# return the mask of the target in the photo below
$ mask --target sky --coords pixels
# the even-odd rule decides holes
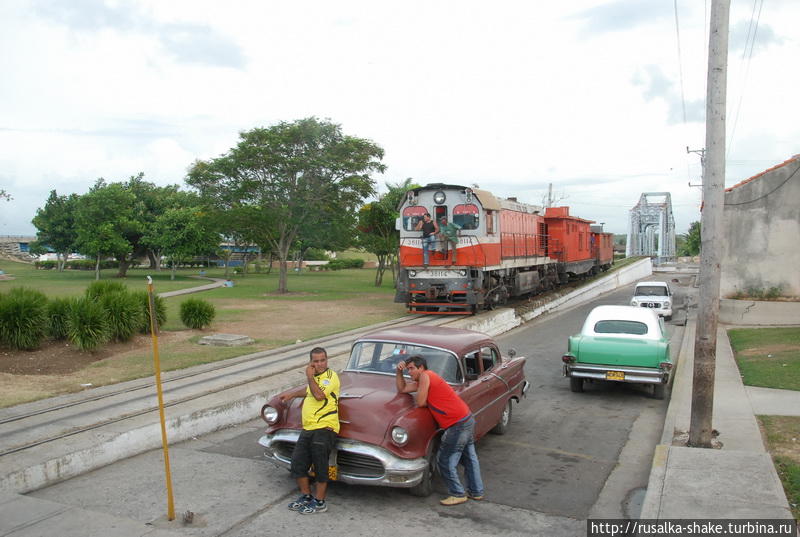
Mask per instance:
[[[379,192],[410,177],[419,184],[438,182],[478,186],[499,196],[541,205],[551,184],[556,205],[569,205],[571,214],[604,223],[606,231],[626,233],[631,210],[644,192],[670,192],[677,234],[700,218],[700,153],[705,144],[705,94],[711,0],[440,1],[272,0],[1,0],[0,11],[0,186],[13,200],[0,200],[0,235],[35,235],[31,220],[54,188],[59,194],[86,193],[99,177],[113,183],[143,172],[147,182],[182,185],[191,162],[214,158],[235,147],[240,132],[313,116],[339,124],[345,134],[371,139],[385,150],[386,173],[374,175]],[[727,90],[726,187],[800,154],[800,109],[797,105],[800,3],[795,0],[731,0]]]

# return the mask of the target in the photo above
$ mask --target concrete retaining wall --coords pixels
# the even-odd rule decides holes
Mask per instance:
[[[571,292],[543,304],[538,307],[519,316],[511,308],[503,308],[489,313],[483,314],[478,318],[471,317],[463,319],[454,324],[461,328],[482,332],[492,336],[496,336],[512,329],[545,313],[557,311],[566,306],[573,307],[589,301],[600,295],[636,281],[651,275],[653,271],[653,266],[650,258],[646,258],[624,267]]]
[[[800,302],[784,302],[745,300],[722,299],[720,303],[719,321],[726,324],[749,325],[795,325],[800,324]]]

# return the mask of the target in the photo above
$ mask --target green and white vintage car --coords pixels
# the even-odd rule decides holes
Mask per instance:
[[[670,357],[670,346],[663,320],[652,309],[628,306],[606,306],[597,306],[589,313],[580,334],[569,337],[567,353],[562,356],[564,376],[570,379],[570,387],[573,392],[582,392],[585,381],[599,380],[621,382],[652,384],[654,398],[663,400],[673,364]]]

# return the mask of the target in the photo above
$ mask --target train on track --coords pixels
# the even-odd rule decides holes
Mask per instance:
[[[395,302],[405,303],[411,313],[440,314],[471,314],[505,304],[509,298],[540,293],[576,279],[608,270],[613,262],[613,235],[604,231],[592,221],[569,214],[569,207],[542,207],[519,202],[514,198],[501,199],[487,191],[469,187],[436,183],[409,190],[401,205],[397,226],[400,234],[399,263],[400,268]],[[431,221],[436,223],[440,233],[434,233],[433,244],[427,244],[428,256],[424,255],[423,234],[428,235],[432,228]],[[449,222],[451,241],[445,238],[445,222]]]

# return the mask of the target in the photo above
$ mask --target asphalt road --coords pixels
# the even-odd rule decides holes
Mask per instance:
[[[587,384],[583,394],[572,393],[561,373],[561,360],[568,336],[577,332],[591,307],[601,304],[627,304],[633,285],[605,295],[592,303],[527,324],[497,339],[503,352],[513,347],[528,358],[525,374],[532,385],[528,398],[515,407],[509,432],[502,436],[488,435],[477,444],[486,490],[486,500],[453,507],[440,507],[438,500],[445,492],[440,482],[436,495],[423,499],[412,497],[405,490],[332,484],[329,490],[329,512],[305,517],[288,511],[285,506],[297,493],[288,473],[264,461],[257,440],[262,431],[262,422],[257,420],[170,447],[170,455],[177,520],[167,523],[163,457],[158,449],[30,494],[38,497],[153,524],[186,535],[219,536],[304,535],[379,536],[390,531],[394,535],[586,535],[586,518],[638,517],[638,503],[647,484],[653,449],[660,437],[668,400],[653,400],[647,387],[607,383]],[[669,276],[682,281],[673,285],[678,305],[691,290],[691,276]],[[682,334],[682,311],[668,327],[673,336],[672,351],[676,355]],[[193,511],[193,524],[181,524],[181,513]]]

